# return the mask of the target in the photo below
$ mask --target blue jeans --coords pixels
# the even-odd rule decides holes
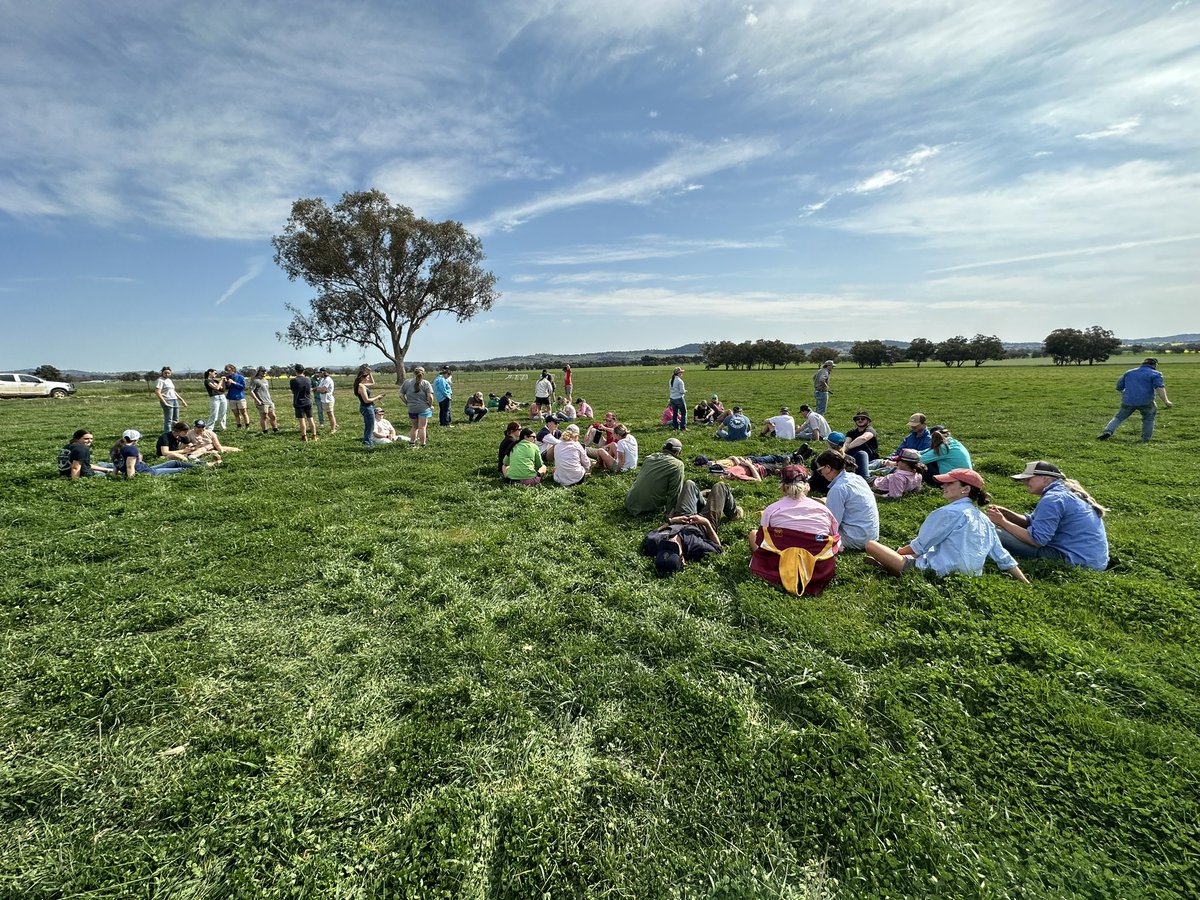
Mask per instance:
[[[1147,442],[1151,439],[1154,429],[1157,407],[1152,400],[1149,404],[1136,406],[1132,406],[1122,403],[1118,412],[1104,428],[1105,433],[1111,434],[1128,418],[1136,411],[1141,413],[1142,433],[1142,441]]]
[[[847,455],[851,458],[855,460],[857,467],[857,474],[866,480],[868,476],[869,460],[867,451],[863,450],[850,450]]]
[[[673,429],[682,430],[686,428],[687,422],[687,409],[685,399],[681,398],[671,398],[669,402],[672,410],[672,419],[671,426]]]
[[[325,404],[316,396],[313,404],[315,408],[318,424],[323,425],[325,422],[324,408]]]
[[[1015,557],[1022,559],[1047,559],[1065,562],[1067,561],[1066,555],[1059,550],[1048,546],[1039,547],[1026,543],[1003,529],[998,529],[1001,544]]]
[[[164,419],[164,432],[170,432],[173,424],[180,419],[179,412],[180,408],[178,399],[161,403]]]
[[[364,430],[362,444],[369,446],[374,444],[373,432],[375,424],[375,408],[373,404],[366,404],[360,403],[360,412],[364,421]]]
[[[218,394],[209,396],[210,406],[208,425],[215,429],[219,426],[221,430],[225,430],[227,426],[227,422],[228,400],[226,394]]]
[[[148,467],[146,474],[155,475],[164,475],[177,474],[192,468],[196,467],[197,464],[178,460],[168,460],[161,463]]]
[[[814,411],[819,414],[823,415],[826,411],[829,397],[829,391],[814,391],[815,404]]]
[[[480,421],[487,415],[488,410],[485,408],[465,407],[464,412],[467,419],[468,423]]]

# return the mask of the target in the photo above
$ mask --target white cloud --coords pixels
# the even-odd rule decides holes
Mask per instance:
[[[692,240],[672,238],[661,235],[643,235],[626,244],[612,245],[587,245],[561,251],[531,254],[525,260],[535,265],[553,266],[589,265],[640,260],[673,258],[695,254],[723,251],[750,250],[782,247],[782,241],[777,238],[754,240],[714,239]]]
[[[908,172],[898,172],[888,169],[877,173],[849,188],[852,193],[869,193],[898,183],[905,180],[910,176]]]
[[[247,271],[233,282],[217,301],[214,305],[220,306],[243,286],[260,275],[268,259],[267,257],[254,257],[247,261]]]
[[[1141,125],[1141,117],[1134,117],[1097,131],[1077,134],[1077,138],[1085,140],[1095,140],[1109,137],[1129,135]]]
[[[630,203],[646,203],[666,191],[675,190],[699,176],[707,176],[769,156],[777,147],[772,140],[745,140],[702,146],[690,146],[676,151],[663,161],[641,172],[630,175],[598,176],[586,179],[579,184],[550,193],[531,201],[494,212],[487,219],[469,226],[476,234],[486,234],[498,227],[513,228],[535,217],[586,204],[619,202]]]

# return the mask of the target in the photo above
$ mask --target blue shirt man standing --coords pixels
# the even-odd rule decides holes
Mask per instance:
[[[1158,361],[1156,357],[1145,358],[1141,366],[1126,371],[1116,382],[1116,390],[1122,392],[1122,401],[1117,414],[1112,418],[1098,437],[1101,441],[1109,439],[1119,426],[1136,411],[1142,415],[1142,442],[1148,442],[1152,438],[1157,411],[1156,395],[1168,409],[1173,405],[1167,396],[1163,376],[1157,369]]]

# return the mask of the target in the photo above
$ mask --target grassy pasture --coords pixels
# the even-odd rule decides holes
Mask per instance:
[[[653,520],[628,521],[621,502],[632,476],[599,477],[576,489],[501,487],[493,471],[503,420],[432,431],[429,449],[358,447],[361,420],[346,388],[339,395],[342,432],[302,446],[282,404],[286,435],[224,435],[246,450],[215,471],[123,483],[69,482],[52,474],[56,452],[77,426],[94,429],[99,458],[124,427],[158,434],[159,408],[145,386],[88,385],[73,400],[0,402],[0,641],[0,896],[215,897],[1192,897],[1200,895],[1199,506],[1189,467],[1199,456],[1200,366],[1168,359],[1163,368],[1176,409],[1161,412],[1155,443],[1141,446],[1135,419],[1104,445],[1094,440],[1119,400],[1111,386],[1125,361],[1103,367],[837,368],[829,417],[836,428],[866,406],[890,449],[914,409],[946,424],[967,446],[1000,503],[1027,509],[1025,490],[1005,477],[1034,457],[1057,461],[1112,510],[1107,523],[1118,567],[1105,575],[1026,563],[1032,588],[1001,577],[890,580],[849,552],[820,598],[798,600],[748,577],[745,536],[778,487],[735,485],[748,520],[723,526],[726,554],[661,581],[637,548]],[[661,446],[668,368],[578,370],[576,392],[631,424],[645,455]],[[755,420],[811,398],[809,370],[686,373],[692,401],[715,391]],[[941,499],[931,492],[882,508],[884,541],[903,544]],[[467,372],[455,380],[459,398],[476,389],[531,394],[533,384]],[[709,430],[688,430],[684,455],[722,455]],[[192,417],[208,413],[198,384],[182,384]],[[755,439],[736,448],[785,446]]]

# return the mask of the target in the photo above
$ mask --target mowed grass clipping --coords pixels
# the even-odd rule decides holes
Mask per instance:
[[[890,579],[847,552],[828,591],[800,600],[749,577],[745,537],[778,485],[735,485],[748,518],[721,526],[727,553],[661,581],[637,548],[654,519],[629,520],[622,501],[633,475],[596,477],[577,489],[502,487],[494,469],[504,418],[432,432],[428,449],[358,447],[361,420],[343,385],[340,434],[303,446],[290,420],[279,435],[225,433],[226,442],[245,448],[217,469],[173,477],[71,483],[55,475],[54,456],[78,426],[94,430],[98,458],[125,427],[139,427],[151,444],[162,418],[148,389],[88,385],[72,400],[0,402],[3,563],[0,570],[0,894],[5,896],[324,897],[1192,897],[1200,895],[1200,668],[1197,664],[1200,506],[1194,486],[1200,366],[1168,360],[1162,366],[1176,409],[1161,411],[1155,442],[1141,445],[1135,420],[1104,445],[1094,439],[1117,406],[1114,378],[1137,359],[1100,367],[836,369],[829,420],[844,430],[856,408],[869,408],[888,450],[918,409],[965,442],[999,503],[1028,510],[1032,498],[1006,477],[1032,458],[1055,460],[1106,505],[1116,568],[1104,575],[1033,562],[1030,588],[1000,576]],[[644,456],[661,446],[669,369],[578,369],[576,395],[631,424]],[[686,373],[691,403],[715,391],[755,420],[811,399],[810,369]],[[941,498],[932,492],[881,507],[884,541],[904,544]],[[787,446],[772,440],[725,446],[695,427],[685,433],[685,456]],[[498,374],[461,373],[455,394],[532,388]],[[207,413],[198,384],[182,384],[193,417]]]

